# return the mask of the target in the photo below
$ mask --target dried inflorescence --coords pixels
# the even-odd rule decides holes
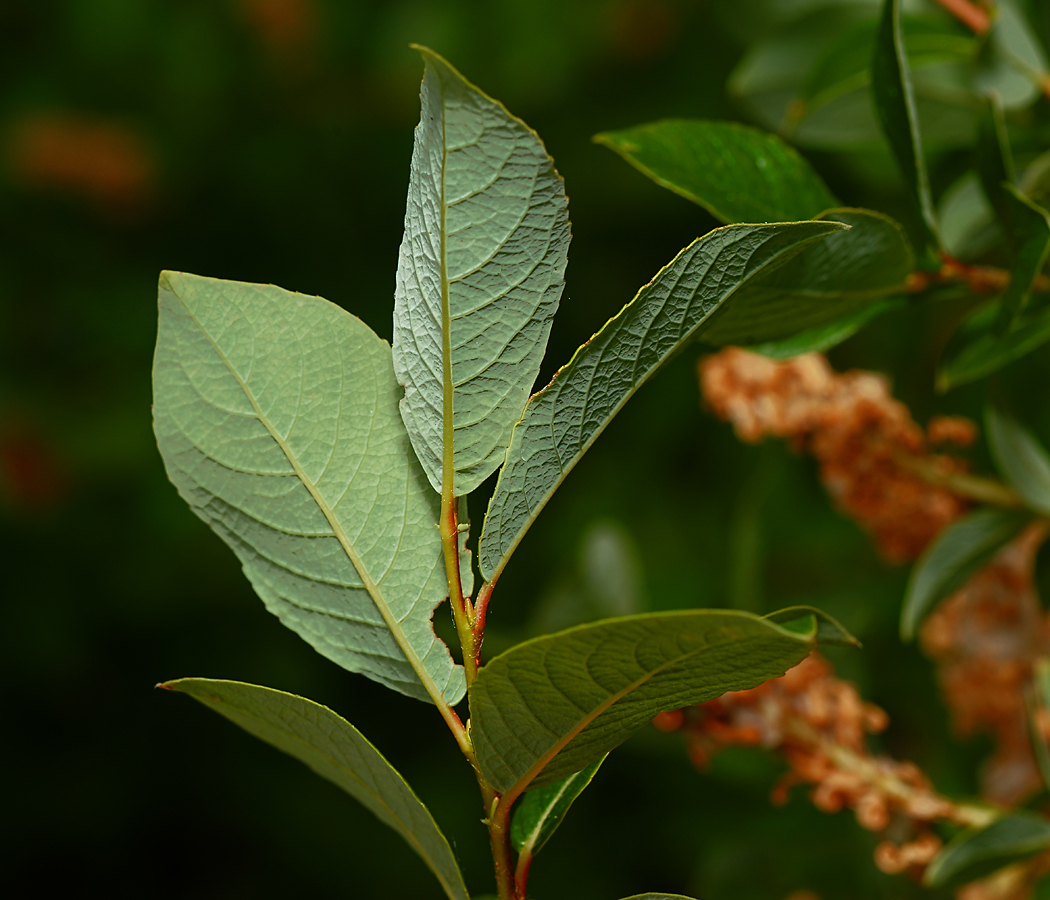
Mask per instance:
[[[951,443],[964,446],[972,442],[977,431],[969,421],[953,417],[932,420],[927,434],[914,422],[907,407],[892,398],[884,377],[868,372],[835,373],[821,354],[806,354],[782,363],[738,348],[728,348],[701,361],[699,368],[704,397],[712,411],[731,422],[741,440],[755,442],[766,436],[786,438],[818,459],[822,480],[837,504],[869,532],[878,549],[891,562],[915,559],[940,530],[968,509],[968,501],[916,472],[918,466],[944,480],[966,471],[966,463],[950,455],[930,453],[930,446]]]

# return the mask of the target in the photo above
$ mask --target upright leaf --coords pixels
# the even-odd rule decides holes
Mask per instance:
[[[926,869],[923,880],[926,886],[936,888],[961,885],[977,879],[1013,862],[1026,858],[1050,848],[1050,822],[1029,813],[1011,813],[997,819],[984,828],[964,830],[945,846]]]
[[[1009,413],[989,405],[986,411],[986,429],[991,450],[998,468],[1030,509],[1044,516],[1050,516],[1050,457],[1032,433],[1024,427]]]
[[[457,702],[466,690],[463,674],[431,627],[432,610],[448,595],[437,523],[438,502],[416,461],[397,410],[399,392],[387,344],[358,319],[328,301],[270,286],[239,283],[168,272],[159,279],[160,322],[154,366],[154,428],[168,474],[192,509],[230,545],[267,608],[329,659],[410,696],[440,704]]]
[[[618,153],[632,165],[663,186],[700,205],[724,223],[800,221],[840,205],[812,166],[781,138],[738,123],[679,119],[662,121],[598,135],[593,139]]]
[[[511,824],[511,840],[515,849],[521,854],[526,854],[531,857],[536,855],[557,829],[574,801],[590,783],[606,757],[562,780],[528,793],[514,807]]]
[[[301,697],[252,684],[220,680],[188,678],[167,682],[161,687],[190,695],[255,736],[305,763],[316,773],[336,784],[364,805],[384,823],[400,834],[433,872],[450,900],[470,900],[459,868],[447,840],[431,815],[399,773],[355,727],[326,707]]]
[[[805,658],[816,642],[817,623],[809,618],[811,630],[805,634],[740,610],[690,610],[610,619],[521,643],[487,663],[470,689],[471,731],[479,766],[490,783],[501,793],[551,785],[595,762],[662,711],[704,702],[725,692],[750,688],[781,674]],[[814,611],[796,611],[803,620]]]
[[[425,62],[421,119],[415,134],[403,243],[400,251],[395,296],[393,354],[395,371],[406,392],[400,408],[414,448],[434,489],[468,494],[501,464],[514,422],[519,418],[539,368],[562,289],[570,234],[564,185],[536,133],[467,81],[439,55],[420,47]]]
[[[696,240],[655,276],[620,313],[577,351],[570,362],[558,371],[549,385],[530,399],[520,421],[515,425],[504,465],[488,507],[479,544],[479,566],[487,582],[496,579],[529,526],[563,480],[617,412],[659,365],[698,331],[706,320],[756,275],[791,258],[810,243],[844,228],[838,222],[721,227]]]
[[[1008,233],[1012,231],[1012,211],[1008,202],[1004,184],[1013,184],[1017,179],[1009,143],[1001,100],[997,94],[992,94],[984,100],[978,122],[978,137],[975,154],[977,171],[981,186],[988,200],[996,212]]]
[[[968,578],[990,561],[1001,548],[1020,533],[1032,517],[1024,511],[986,507],[971,513],[944,529],[925,551],[914,566],[906,589],[901,620],[901,636],[907,641],[914,636],[920,624],[938,602],[962,586]]]
[[[883,130],[907,184],[916,198],[920,209],[928,251],[939,245],[937,225],[925,161],[912,80],[901,29],[901,0],[884,0],[882,15],[872,63],[872,85],[876,111]]]

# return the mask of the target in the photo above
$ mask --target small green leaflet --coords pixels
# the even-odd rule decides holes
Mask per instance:
[[[1013,862],[1026,858],[1050,848],[1050,822],[1030,813],[1012,813],[999,818],[983,829],[969,829],[961,833],[946,845],[926,869],[923,880],[926,886],[936,888],[957,886],[977,879]]]
[[[756,275],[791,258],[807,245],[845,228],[837,222],[805,222],[785,224],[725,226],[697,239],[656,275],[618,315],[577,351],[570,362],[558,371],[549,385],[530,399],[520,420],[514,427],[507,455],[487,511],[479,544],[479,567],[487,582],[495,581],[528,528],[563,480],[621,407],[673,352],[699,331],[706,319]]]
[[[986,507],[970,513],[944,529],[927,548],[914,566],[906,589],[901,619],[901,634],[904,641],[913,638],[920,624],[938,602],[962,586],[968,578],[989,562],[1002,547],[1018,535],[1032,517],[1024,511]]]
[[[1012,415],[989,405],[985,418],[987,435],[993,457],[1000,471],[1030,509],[1044,516],[1050,516],[1050,457],[1032,433],[1021,425]]]
[[[927,252],[939,246],[938,229],[926,167],[910,70],[901,31],[901,0],[884,0],[882,15],[872,63],[872,84],[876,111],[884,132],[908,186],[917,200],[926,232]]]
[[[355,317],[328,301],[266,285],[253,285],[169,272],[162,274],[159,287],[160,321],[154,365],[154,428],[167,473],[189,505],[235,551],[249,579],[269,610],[329,659],[407,695],[439,704],[455,704],[465,692],[465,677],[431,627],[432,611],[448,596],[437,524],[439,504],[416,460],[397,409],[399,393],[388,345]]]
[[[534,857],[557,829],[574,801],[590,783],[606,756],[600,760],[556,783],[529,792],[514,806],[511,825],[511,840],[516,852]]]
[[[504,794],[554,784],[603,757],[660,712],[704,702],[729,691],[746,689],[778,676],[805,658],[817,642],[818,625],[811,619],[809,633],[798,632],[747,612],[723,610],[689,610],[624,617],[590,624],[521,643],[487,663],[470,689],[471,734],[481,771],[496,790]],[[788,614],[793,622],[820,615],[811,609],[797,609]],[[839,639],[850,639],[830,626]]]
[[[564,185],[537,135],[499,103],[478,90],[437,54],[420,46],[425,63],[421,119],[415,133],[403,243],[400,252],[395,293],[393,359],[398,380],[406,388],[400,409],[412,443],[434,490],[469,494],[502,463],[512,427],[520,416],[539,368],[562,290],[570,233]]]
[[[824,211],[840,205],[812,166],[780,137],[732,122],[672,119],[597,135],[593,140],[610,148],[659,184],[700,205],[724,223],[790,222],[811,219]]]
[[[384,823],[400,834],[433,872],[450,900],[470,900],[460,870],[448,842],[431,815],[401,776],[368,740],[351,724],[326,707],[301,697],[259,686],[239,682],[186,677],[159,686],[190,695],[255,736],[307,764],[313,771],[336,784],[364,805]]]

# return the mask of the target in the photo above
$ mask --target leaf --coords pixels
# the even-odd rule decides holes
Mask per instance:
[[[399,388],[393,374],[389,347],[358,319],[325,300],[266,285],[254,285],[169,272],[160,275],[160,322],[154,366],[154,427],[167,472],[194,513],[210,525],[236,553],[251,583],[269,610],[329,659],[405,694],[442,705],[458,702],[465,690],[465,677],[431,627],[432,612],[448,594],[437,527],[438,503],[414,457],[397,410]]]
[[[647,893],[645,894],[634,895],[632,896],[623,900],[693,900],[683,895],[659,893]]]
[[[925,231],[924,237],[928,251],[939,246],[938,229],[925,162],[910,68],[905,54],[901,28],[901,0],[884,0],[881,20],[872,63],[872,86],[877,116],[906,182],[918,202]]]
[[[874,301],[858,310],[828,324],[809,329],[779,341],[773,341],[750,346],[748,349],[774,359],[785,360],[807,353],[826,351],[840,344],[855,334],[873,320],[887,313],[905,307],[906,301],[901,296]]]
[[[1002,186],[1005,207],[1008,211],[1009,227],[1015,249],[1015,258],[1011,273],[1011,280],[1002,301],[1003,316],[1001,322],[1007,327],[1013,326],[1027,305],[1030,296],[1050,252],[1050,217],[1046,210],[1034,203],[1022,194],[1011,184],[1004,182]]]
[[[960,178],[943,193],[938,206],[938,218],[941,224],[941,239],[946,252],[954,258],[963,260],[976,259],[1003,242],[1004,236],[994,212],[983,192],[977,174],[971,171]]]
[[[1031,688],[1026,694],[1029,729],[1033,750],[1045,787],[1050,788],[1050,748],[1043,724],[1050,713],[1050,658],[1041,655],[1033,663]]]
[[[986,410],[985,421],[989,444],[997,467],[1030,509],[1044,516],[1050,516],[1050,457],[1032,433],[1018,422],[1012,415],[990,405]]]
[[[239,682],[196,678],[184,678],[159,685],[167,689],[188,694],[262,740],[305,763],[318,774],[342,788],[403,837],[430,868],[451,900],[470,900],[463,879],[449,843],[431,815],[399,773],[355,727],[328,708],[304,698],[268,688]]]
[[[1012,0],[998,0],[991,30],[986,39],[986,51],[982,56],[982,66],[976,73],[975,86],[978,91],[987,92],[994,89],[1002,98],[1007,109],[1020,109],[1028,106],[1038,98],[1047,72],[1047,61],[1036,36],[1026,21],[1023,14]]]
[[[822,611],[812,607],[800,605],[786,608],[763,616],[764,620],[777,624],[789,631],[811,637],[821,644],[851,647],[860,647],[860,642],[834,618]]]
[[[1002,103],[997,94],[993,94],[985,99],[978,120],[978,138],[975,150],[977,173],[984,193],[1009,235],[1012,231],[1012,209],[1003,183],[1013,184],[1017,179],[1007,133]]]
[[[716,346],[747,345],[795,337],[801,332],[816,329],[866,308],[875,301],[904,289],[906,279],[914,267],[914,255],[900,226],[888,216],[870,210],[841,209],[827,212],[820,217],[823,221],[838,221],[850,227],[808,247],[790,261],[750,281],[734,300],[717,311],[703,329],[701,339]]]
[[[480,571],[489,583],[497,578],[525,532],[558,486],[623,405],[670,355],[701,329],[704,322],[754,276],[800,252],[806,245],[844,227],[838,223],[807,223],[726,226],[708,233],[685,248],[598,333],[576,351],[571,361],[557,372],[549,385],[532,397],[512,433],[510,446],[486,514],[478,551]]]
[[[936,604],[959,588],[976,572],[991,560],[1000,549],[1018,535],[1032,517],[1024,511],[985,507],[960,518],[942,531],[927,548],[914,566],[906,589],[901,620],[901,634],[905,641],[913,638],[921,621],[930,613]]]
[[[558,828],[562,820],[575,800],[590,783],[604,760],[604,755],[600,760],[558,782],[527,793],[514,807],[511,824],[511,840],[516,851],[534,857]]]
[[[798,633],[747,612],[724,610],[687,610],[626,617],[589,624],[521,643],[485,664],[470,689],[471,735],[481,771],[497,791],[506,794],[553,784],[603,757],[660,712],[704,702],[727,692],[750,688],[781,674],[805,658],[816,642],[816,622],[809,633]]]
[[[570,233],[564,185],[537,135],[501,105],[469,83],[439,55],[419,46],[425,62],[421,119],[415,133],[404,235],[400,252],[395,293],[393,359],[398,380],[406,388],[400,409],[414,448],[434,489],[460,495],[467,494],[501,465],[513,425],[520,416],[539,368],[562,290]]]
[[[779,137],[738,123],[695,120],[671,119],[597,135],[593,140],[610,148],[655,182],[704,207],[723,223],[790,221],[807,220],[840,204],[807,161]]]
[[[935,888],[961,885],[977,879],[1013,862],[1029,857],[1050,847],[1050,822],[1029,813],[1012,813],[999,818],[983,829],[969,829],[962,832],[946,845],[925,870],[923,881],[926,886]]]

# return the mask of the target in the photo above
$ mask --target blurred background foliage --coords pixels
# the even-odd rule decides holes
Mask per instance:
[[[0,11],[0,575],[5,881],[34,885],[35,896],[96,889],[112,897],[439,896],[421,863],[359,806],[303,767],[187,701],[153,691],[156,681],[187,675],[234,678],[301,693],[333,707],[359,726],[403,773],[453,839],[472,890],[489,890],[490,864],[473,782],[436,714],[328,663],[263,609],[228,550],[191,514],[166,480],[150,429],[150,372],[160,268],[274,284],[338,301],[388,338],[421,65],[409,42],[429,44],[540,132],[566,181],[574,226],[567,284],[540,383],[685,244],[717,224],[704,211],[657,187],[589,139],[594,133],[668,116],[739,119],[777,128],[802,91],[821,33],[839,37],[876,10],[869,0],[2,0]],[[702,350],[690,347],[639,393],[559,491],[500,582],[490,615],[489,650],[576,621],[638,609],[734,606],[760,611],[809,602],[836,615],[865,642],[865,650],[830,654],[840,671],[892,717],[881,746],[922,766],[944,793],[970,794],[986,744],[953,740],[926,661],[896,636],[905,571],[884,564],[858,528],[831,509],[810,461],[778,443],[747,447],[700,408],[694,365]],[[728,751],[703,775],[690,767],[681,738],[647,729],[612,756],[536,866],[529,886],[538,898],[607,899],[645,890],[679,891],[707,900],[772,900],[809,890],[824,900],[920,896],[905,879],[881,875],[870,862],[875,839],[846,814],[822,815],[797,791],[786,808],[772,808],[767,794],[783,765],[757,751]],[[894,311],[831,353],[834,365],[884,371],[921,423],[935,412],[978,415],[986,388],[933,393],[936,357],[962,310],[940,302]],[[913,225],[914,211],[872,121],[863,76],[838,112],[794,131],[802,148],[846,204],[880,208]],[[996,385],[1045,439],[1050,435],[1050,356],[1040,351],[1003,372]],[[940,195],[968,169],[972,113],[964,103],[934,125],[934,191]],[[1029,157],[1050,145],[1050,103],[1031,96],[1016,104],[1010,127]],[[942,36],[940,63],[969,33],[923,0],[908,7]],[[1050,39],[1050,5],[1034,0],[1020,6],[1045,45]]]

